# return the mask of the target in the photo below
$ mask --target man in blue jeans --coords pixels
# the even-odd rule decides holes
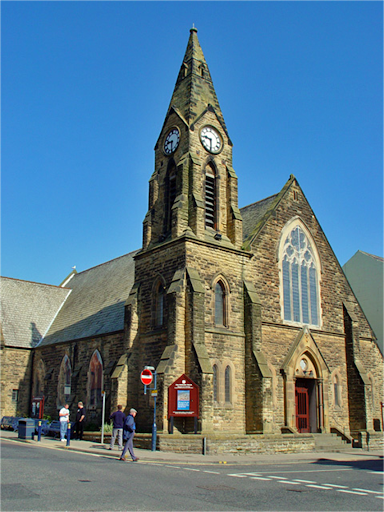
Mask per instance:
[[[65,442],[65,437],[67,433],[68,424],[69,420],[69,405],[65,403],[65,406],[61,408],[59,412],[60,424],[60,437],[62,442]]]
[[[136,428],[135,419],[134,419],[137,413],[136,409],[131,408],[129,414],[126,419],[124,424],[123,437],[126,442],[124,449],[119,460],[126,462],[125,456],[128,449],[134,463],[139,459],[135,455],[133,449],[133,440]]]

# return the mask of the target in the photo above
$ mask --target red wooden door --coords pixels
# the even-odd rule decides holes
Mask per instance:
[[[310,433],[309,416],[309,400],[308,389],[304,387],[296,387],[296,425],[299,432],[304,433]]]

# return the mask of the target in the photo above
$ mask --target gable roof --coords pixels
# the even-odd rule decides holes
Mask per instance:
[[[1,293],[1,311],[0,315],[3,338],[4,345],[9,347],[28,348],[32,348],[36,346],[44,335],[68,296],[71,292],[71,289],[44,284],[20,280],[4,277],[0,277]]]
[[[53,322],[47,334],[38,346],[42,346],[124,330],[124,306],[134,282],[134,257],[138,250],[128,254],[74,275],[67,285],[72,291],[59,313]]]
[[[243,249],[248,250],[260,231],[260,230],[267,220],[272,214],[280,202],[295,181],[298,186],[298,183],[294,175],[291,174],[289,179],[279,193],[247,206],[240,209],[240,212],[243,219]]]
[[[277,194],[274,195],[249,205],[240,209],[241,214],[243,221],[243,240],[245,241],[251,234],[255,228],[273,205],[276,198]]]

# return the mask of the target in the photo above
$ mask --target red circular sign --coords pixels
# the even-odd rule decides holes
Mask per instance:
[[[140,375],[141,380],[144,385],[149,385],[152,383],[153,377],[152,371],[148,369],[144,369],[141,373],[141,377]]]

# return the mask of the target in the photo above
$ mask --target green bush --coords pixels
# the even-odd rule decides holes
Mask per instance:
[[[113,425],[108,423],[104,423],[104,433],[112,433]],[[100,428],[100,432],[102,430],[101,426]]]

